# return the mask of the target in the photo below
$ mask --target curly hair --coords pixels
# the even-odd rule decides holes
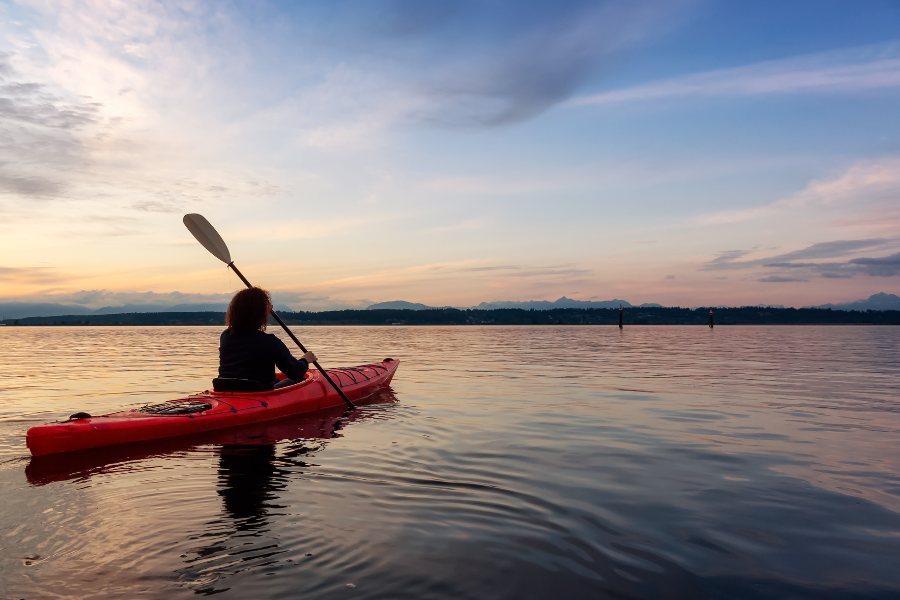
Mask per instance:
[[[252,287],[241,290],[233,297],[226,312],[225,323],[230,333],[246,333],[256,331],[265,331],[272,308],[271,295],[267,290],[256,287]]]

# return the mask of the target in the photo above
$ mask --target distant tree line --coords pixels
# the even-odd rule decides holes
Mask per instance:
[[[619,309],[593,308],[586,309],[574,308],[543,310],[528,310],[511,308],[486,310],[470,309],[448,309],[410,310],[406,309],[278,312],[286,323],[298,325],[600,325],[618,325]],[[786,325],[817,324],[836,325],[853,324],[900,325],[900,311],[845,311],[826,309],[771,308],[747,306],[738,308],[713,308],[715,325]],[[96,315],[79,315],[9,319],[2,322],[8,325],[74,326],[95,325],[151,326],[170,325],[194,326],[201,325],[224,326],[224,312],[163,312]],[[645,307],[624,309],[623,325],[708,325],[710,308]]]
[[[83,326],[87,325],[110,326],[120,325],[127,326],[194,325],[224,325],[224,312],[161,312],[157,313],[134,313],[91,315],[69,315],[7,319],[1,322],[7,325],[40,326]]]

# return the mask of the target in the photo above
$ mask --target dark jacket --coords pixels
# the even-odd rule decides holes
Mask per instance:
[[[220,336],[220,350],[219,378],[234,378],[254,380],[260,383],[265,390],[272,390],[276,379],[275,366],[289,378],[299,383],[310,366],[306,359],[295,359],[284,343],[275,335],[257,331],[249,333],[231,333],[226,329]]]

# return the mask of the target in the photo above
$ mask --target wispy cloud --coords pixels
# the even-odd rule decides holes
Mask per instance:
[[[391,221],[396,221],[397,217],[392,214],[381,214],[374,216],[364,216],[352,217],[338,216],[329,218],[291,219],[283,219],[270,223],[242,227],[231,235],[231,239],[296,240],[303,239],[315,239],[327,237],[352,235],[372,226]]]
[[[39,198],[58,197],[62,192],[65,187],[61,182],[41,176],[15,176],[0,174],[0,193],[4,193],[33,198]]]
[[[0,267],[0,281],[9,284],[44,285],[55,285],[70,281],[74,278],[71,274],[61,273],[54,269],[45,267]]]
[[[146,292],[115,292],[104,289],[93,289],[70,292],[55,290],[45,290],[26,295],[4,296],[0,297],[3,302],[33,302],[56,303],[81,306],[91,309],[113,306],[131,305],[167,307],[182,304],[213,303],[226,303],[230,301],[232,293],[199,294],[195,293],[184,293],[179,291],[158,293],[150,291]],[[4,272],[0,268],[0,275]]]
[[[885,257],[862,257],[849,260],[850,265],[857,265],[865,272],[870,275],[883,277],[887,277],[900,275],[900,253],[896,253]]]
[[[442,126],[461,127],[492,127],[524,121],[569,98],[596,68],[616,52],[670,26],[676,16],[692,3],[683,1],[613,2],[599,3],[572,3],[568,6],[562,5],[539,20],[500,47],[476,59],[437,68],[430,80],[419,86],[423,94],[423,104],[411,116],[414,121]],[[525,12],[535,13],[535,6],[527,6]],[[491,12],[481,8],[482,15],[491,16]]]
[[[882,277],[900,276],[900,252],[882,257],[863,256],[849,257],[862,252],[869,253],[900,248],[900,237],[887,238],[860,240],[839,240],[815,244],[802,249],[770,257],[741,260],[744,256],[751,254],[754,250],[739,250],[722,252],[714,259],[706,263],[701,270],[731,270],[754,269],[777,270],[777,273],[756,279],[761,282],[802,282],[811,277],[821,277],[829,279],[847,279],[857,275],[866,275]],[[813,262],[817,259],[821,260],[843,258],[839,261]]]
[[[184,204],[177,202],[168,202],[160,201],[144,200],[132,204],[131,207],[137,210],[147,212],[172,213],[184,213],[186,212]]]
[[[478,217],[480,218],[468,219],[450,224],[432,227],[428,228],[427,231],[434,232],[450,232],[470,230],[478,230],[484,228],[494,220],[488,217]]]
[[[895,206],[897,195],[900,191],[900,157],[887,156],[877,160],[865,160],[854,164],[835,177],[813,180],[801,191],[793,195],[762,206],[745,209],[719,212],[702,216],[698,222],[703,225],[714,225],[741,222],[781,216],[791,211],[803,211],[815,214],[829,214],[830,224],[856,229],[883,229],[884,217],[900,217]]]
[[[772,262],[776,264],[783,262],[801,260],[834,258],[846,256],[852,253],[863,250],[874,250],[894,247],[900,244],[900,238],[886,238],[862,240],[839,240],[814,244],[806,248],[776,256],[766,262]]]
[[[63,98],[50,92],[44,84],[36,82],[11,81],[18,75],[11,63],[12,52],[0,52],[0,113],[4,122],[54,129],[75,130],[96,122],[98,110],[101,105],[95,102],[68,102]]]
[[[693,96],[741,96],[780,93],[821,92],[856,92],[874,89],[900,86],[900,45],[891,44],[809,55],[765,62],[736,68],[724,69],[653,82],[628,88],[578,97],[569,102],[573,105],[593,105],[632,101],[644,101]]]
[[[22,81],[23,75],[13,67],[11,52],[1,52],[0,57],[0,193],[30,199],[44,199],[60,197],[68,188],[67,180],[72,169],[85,165],[87,152],[80,138],[81,131],[96,124],[100,105],[50,88],[42,82]]]
[[[862,240],[839,240],[814,244],[802,249],[769,257],[746,260],[740,260],[756,250],[733,250],[720,252],[716,258],[706,263],[702,270],[724,270],[745,269],[762,266],[778,267],[793,266],[812,266],[805,263],[795,263],[791,261],[843,257],[862,250],[875,250],[900,246],[900,237]]]
[[[0,24],[0,36],[7,38],[6,49],[0,52],[0,191],[10,203],[20,199],[60,199],[71,203],[103,204],[110,212],[178,212],[213,199],[233,204],[245,204],[283,192],[281,186],[260,179],[260,170],[222,166],[209,155],[221,151],[224,132],[233,132],[226,121],[216,128],[207,128],[211,112],[238,94],[225,93],[220,81],[209,74],[215,64],[224,72],[241,64],[242,37],[234,27],[234,8],[187,1],[162,2],[143,0],[125,6],[115,2],[36,2],[16,7],[29,18]],[[220,37],[227,30],[233,34],[233,44],[223,48]],[[19,219],[30,216],[21,206]]]
[[[766,277],[757,279],[757,281],[767,283],[776,283],[799,282],[805,282],[808,280],[795,278],[778,276],[773,275]]]

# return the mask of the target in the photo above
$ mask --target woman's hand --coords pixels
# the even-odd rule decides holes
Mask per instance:
[[[302,356],[302,358],[307,360],[309,364],[313,364],[317,359],[316,355],[313,352],[309,351]]]

